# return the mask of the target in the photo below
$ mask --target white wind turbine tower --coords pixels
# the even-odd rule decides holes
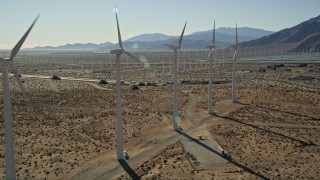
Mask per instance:
[[[238,101],[236,95],[236,55],[238,48],[238,38],[237,27],[237,23],[236,26],[236,42],[233,46],[234,51],[233,60],[233,66],[232,81],[232,101],[233,103],[237,103]]]
[[[11,53],[10,58],[0,58],[0,63],[2,67],[3,85],[3,90],[4,110],[5,132],[5,165],[6,179],[16,179],[14,151],[14,140],[12,122],[12,116],[11,107],[10,94],[8,74],[8,67],[11,66],[16,78],[18,85],[21,90],[24,97],[25,97],[25,92],[20,79],[18,73],[16,69],[13,65],[13,60],[15,56],[16,56],[28,35],[39,17],[38,15],[37,17],[27,31],[15,46],[12,50]]]
[[[180,120],[178,113],[178,95],[177,78],[178,68],[177,57],[178,59],[177,55],[178,51],[177,53],[178,49],[181,55],[181,45],[183,37],[187,22],[185,24],[179,40],[178,45],[163,44],[168,47],[172,50],[174,51],[174,75],[173,79],[174,83],[173,88],[174,93],[173,98],[173,130],[178,130],[178,124]]]
[[[216,48],[215,43],[215,20],[214,22],[214,26],[213,31],[212,42],[213,44],[209,46],[206,47],[210,50],[209,53],[209,73],[208,71],[209,76],[208,93],[208,113],[210,114],[214,114],[213,107],[212,108],[213,103],[212,90],[212,62],[213,50],[214,52]]]
[[[121,92],[121,86],[120,67],[120,58],[123,53],[136,60],[139,61],[139,59],[135,57],[128,52],[124,50],[122,43],[122,41],[120,31],[117,14],[117,8],[115,8],[114,11],[116,15],[118,38],[120,49],[116,49],[111,51],[110,53],[116,55],[116,85],[117,101],[116,128],[116,133],[117,153],[117,159],[122,161],[123,157],[123,118],[122,111]]]

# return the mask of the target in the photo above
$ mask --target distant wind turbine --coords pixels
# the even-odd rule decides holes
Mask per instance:
[[[3,85],[4,112],[5,128],[5,165],[6,179],[16,179],[15,161],[14,154],[14,140],[12,122],[12,118],[11,105],[10,94],[8,74],[8,68],[10,65],[14,73],[19,87],[22,92],[24,99],[26,96],[26,94],[19,76],[18,72],[13,64],[13,60],[14,58],[18,53],[20,49],[39,17],[39,14],[27,31],[15,46],[12,50],[11,53],[10,58],[0,58],[0,62],[2,67]]]
[[[213,103],[212,90],[212,62],[213,50],[214,52],[216,48],[215,43],[215,20],[214,23],[213,32],[212,41],[212,45],[206,47],[210,50],[209,53],[209,73],[208,71],[209,76],[208,93],[208,113],[210,114],[214,114],[213,107],[212,108]]]
[[[116,133],[117,153],[117,159],[122,161],[123,157],[123,118],[122,111],[121,92],[121,85],[120,66],[120,58],[123,53],[134,59],[138,61],[140,61],[140,60],[128,52],[124,50],[122,42],[120,30],[118,21],[117,12],[118,12],[116,8],[114,10],[116,17],[117,26],[118,38],[120,49],[116,49],[111,51],[110,53],[116,55],[116,85],[117,101],[116,128]]]
[[[178,113],[178,95],[177,78],[178,68],[177,57],[178,49],[181,55],[181,45],[183,37],[187,22],[185,24],[179,40],[178,45],[163,44],[166,46],[170,48],[170,50],[173,50],[174,52],[174,78],[173,76],[174,85],[173,92],[174,90],[173,101],[173,130],[178,130],[178,124],[180,120]]]
[[[237,27],[237,23],[236,26],[236,42],[233,46],[234,51],[233,60],[233,66],[232,81],[232,101],[233,103],[237,103],[238,101],[236,95],[236,56],[238,48],[238,38]]]

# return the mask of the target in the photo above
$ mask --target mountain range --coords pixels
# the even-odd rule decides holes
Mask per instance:
[[[266,48],[278,51],[280,49],[290,51],[320,51],[320,16],[317,16],[292,27],[284,29],[274,33],[273,32],[260,29],[246,27],[238,28],[239,44],[240,48],[253,48],[264,49]],[[143,34],[129,38],[123,42],[123,46],[130,51],[145,51],[168,50],[163,44],[173,44],[177,43],[179,36],[173,36],[157,33],[151,34]],[[182,44],[183,50],[192,50],[203,49],[208,45],[212,44],[211,40],[212,38],[212,30],[208,30],[206,31],[201,31],[186,35],[184,37]],[[98,44],[91,43],[83,44],[78,43],[74,44],[68,44],[56,47],[47,46],[45,47],[36,47],[31,49],[38,50],[91,50],[107,52],[112,49],[118,48],[118,44],[114,44],[107,41],[106,43]],[[235,28],[229,28],[224,27],[216,29],[216,45],[218,49],[225,48],[229,48],[235,41]]]
[[[163,44],[177,43],[178,39],[178,36],[171,36],[163,34],[157,33],[150,34],[143,34],[126,39],[123,43],[124,48],[131,51],[146,51],[165,50],[167,49]],[[57,47],[49,46],[40,47],[40,46],[32,48],[32,50],[85,50],[108,51],[117,47],[119,45],[108,42],[99,44],[89,43],[83,44],[79,43],[62,45]],[[191,50],[202,49],[211,44],[212,34],[212,30],[203,31],[195,32],[189,35],[185,35],[182,44],[183,48],[187,50]],[[235,43],[235,28],[227,28],[224,27],[216,29],[216,44],[217,48],[225,48]],[[238,28],[239,38],[239,42],[248,41],[272,34],[274,32],[260,29],[245,27],[241,27],[243,28]]]
[[[240,43],[239,46],[244,48],[247,47],[268,47],[272,46],[273,47],[284,48],[290,51],[313,51],[320,50],[320,16],[317,16],[290,28],[287,28],[280,31],[267,36],[262,37],[258,39]]]
[[[38,46],[30,49],[35,50],[91,50],[105,47],[114,45],[112,44],[114,43],[105,42],[107,43],[96,44],[92,43],[87,43],[83,44],[81,43],[69,44],[53,47],[55,46]]]

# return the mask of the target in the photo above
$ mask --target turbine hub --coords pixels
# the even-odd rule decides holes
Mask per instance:
[[[179,47],[181,46],[177,45],[163,44],[164,45],[168,47],[172,50],[176,50],[181,48]]]
[[[206,47],[209,49],[213,49],[217,46],[213,45],[211,45]]]
[[[13,61],[8,58],[0,58],[0,66],[7,66],[12,65]]]
[[[113,54],[122,54],[123,52],[123,50],[119,49],[114,49],[116,50],[111,50],[110,53]]]

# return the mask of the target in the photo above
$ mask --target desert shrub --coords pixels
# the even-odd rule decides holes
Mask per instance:
[[[298,67],[307,67],[309,65],[304,63],[303,64],[299,64]]]
[[[189,80],[182,80],[181,83],[184,84],[190,84],[192,82]]]
[[[150,86],[157,86],[155,82],[147,82],[147,84],[145,85]]]
[[[139,89],[138,85],[134,85],[130,88],[133,90],[138,90]]]
[[[107,81],[102,79],[102,80],[99,81],[99,84],[108,84],[108,82]]]
[[[274,67],[277,68],[281,67],[285,67],[284,64],[275,64]]]
[[[22,75],[20,74],[18,74],[18,77],[22,77]],[[13,72],[12,71],[12,73],[13,73]],[[15,75],[14,76],[15,78]]]
[[[267,71],[263,68],[261,68],[260,67],[259,72],[265,73]]]
[[[61,80],[61,78],[56,75],[53,75],[51,78],[51,79],[56,80]]]

